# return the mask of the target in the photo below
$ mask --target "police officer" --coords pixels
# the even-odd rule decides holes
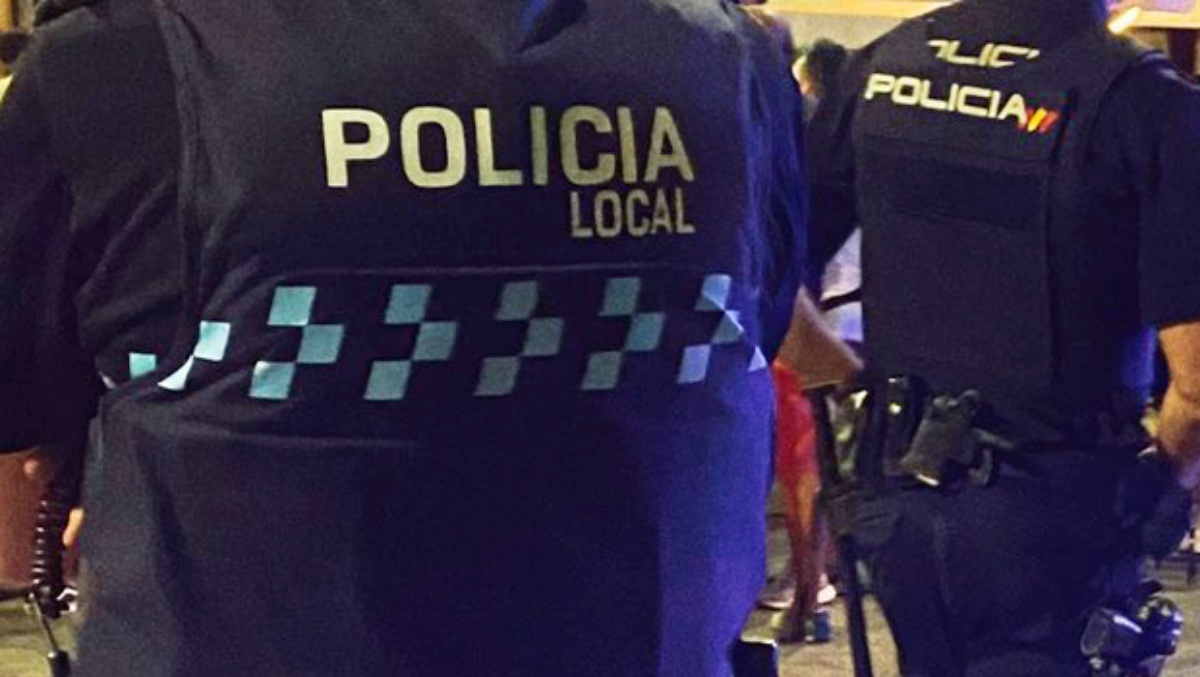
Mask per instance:
[[[861,511],[860,535],[908,677],[1082,675],[1088,669],[1079,644],[1089,614],[1129,583],[1119,575],[1123,554],[1166,554],[1181,524],[1200,466],[1200,280],[1200,231],[1194,223],[1200,200],[1200,91],[1155,54],[1105,31],[1106,7],[1100,0],[968,0],[899,26],[863,51],[847,69],[844,96],[823,103],[812,135],[816,258],[827,259],[859,220],[863,228],[867,359],[873,377],[916,376],[930,391],[926,403],[945,395],[914,436],[910,433],[883,464],[889,479]],[[1134,461],[1145,444],[1138,423],[1151,378],[1152,327],[1158,329],[1174,375],[1153,455]],[[1146,519],[1113,510],[1124,476],[1159,474]],[[938,453],[959,461],[930,462]]]
[[[81,648],[82,674],[197,675],[728,675],[729,651],[761,582],[762,504],[768,475],[771,397],[768,364],[781,340],[798,286],[804,212],[798,146],[799,101],[784,64],[759,28],[730,5],[641,0],[272,5],[172,0],[158,10],[175,77],[163,77],[162,42],[143,1],[109,0],[53,23],[39,38],[4,107],[0,134],[3,333],[1,344],[5,449],[54,441],[77,446],[103,374],[112,386],[92,427],[85,548],[93,581]],[[126,379],[88,336],[107,319],[126,330],[139,324],[148,285],[172,283],[184,276],[178,338],[168,350],[125,348]],[[120,65],[69,97],[65,75],[84,64]],[[180,248],[152,253],[177,203]],[[144,97],[112,97],[137,76],[155,88]],[[161,103],[178,99],[179,127]],[[131,118],[149,139],[131,138]]]

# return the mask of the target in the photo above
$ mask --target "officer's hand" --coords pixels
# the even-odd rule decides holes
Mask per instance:
[[[0,587],[19,588],[28,585],[32,558],[33,531],[35,526],[38,500],[44,484],[29,477],[26,472],[26,467],[33,456],[33,451],[17,454],[0,456]]]
[[[852,382],[862,369],[862,364],[853,351],[830,330],[806,290],[801,290],[796,299],[792,321],[776,362],[797,373],[806,388],[815,388]]]
[[[42,452],[34,452],[25,459],[23,468],[26,476],[29,480],[36,483],[40,487],[44,487],[53,475],[52,464]],[[72,548],[77,542],[79,533],[83,525],[84,515],[82,508],[75,508],[71,510],[69,521],[63,537],[63,543],[65,547]]]

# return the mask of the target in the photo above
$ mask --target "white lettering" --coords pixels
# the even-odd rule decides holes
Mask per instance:
[[[1023,96],[1019,94],[1015,94],[1009,100],[996,119],[1005,120],[1011,117],[1016,119],[1022,127],[1026,125],[1028,121],[1028,109]]]
[[[934,49],[935,55],[939,60],[956,65],[1000,69],[1012,67],[1021,60],[1034,61],[1040,57],[1040,51],[1029,47],[996,43],[988,43],[983,45],[978,55],[963,54],[961,40],[934,39],[928,41],[928,45]]]
[[[945,111],[950,108],[950,99],[943,100],[935,98],[931,93],[933,82],[926,80],[921,82],[920,102],[921,106],[931,110],[940,111]]]
[[[960,90],[957,109],[964,114],[972,117],[989,118],[989,113],[988,104],[990,104],[990,98],[994,92],[984,88],[972,86],[963,86]],[[975,104],[970,101],[971,98],[984,99],[983,104]]]
[[[892,96],[893,101],[898,105],[905,106],[915,106],[921,101],[922,82],[919,78],[908,76],[899,79]]]
[[[877,95],[886,94],[890,94],[895,88],[897,80],[895,76],[883,73],[873,73],[869,78],[866,90],[865,99],[869,101],[874,99]]]

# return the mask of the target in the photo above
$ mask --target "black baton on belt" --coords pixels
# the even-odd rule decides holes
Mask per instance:
[[[821,480],[820,503],[835,539],[841,573],[842,590],[848,624],[854,668],[856,677],[873,677],[863,602],[863,592],[858,573],[858,554],[853,532],[861,485],[858,478],[843,473],[828,398],[834,392],[830,387],[809,392],[816,428],[816,448]]]

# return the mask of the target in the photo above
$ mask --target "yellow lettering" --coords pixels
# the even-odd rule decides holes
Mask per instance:
[[[599,134],[604,135],[611,134],[613,130],[612,122],[603,110],[589,106],[574,106],[565,111],[560,122],[560,142],[564,175],[575,185],[584,186],[598,185],[610,182],[614,178],[616,169],[616,158],[610,153],[598,153],[595,167],[585,168],[580,164],[578,130],[581,125],[586,124]]]
[[[571,191],[570,196],[571,224],[571,232],[572,238],[581,239],[588,239],[594,236],[593,231],[582,224],[580,204],[580,196],[578,191]]]
[[[474,112],[474,119],[476,134],[476,149],[479,180],[481,186],[519,186],[524,184],[524,173],[519,169],[501,169],[496,166],[495,149],[491,110],[484,108],[477,108]]]
[[[643,237],[649,234],[651,226],[650,218],[643,213],[649,206],[649,197],[645,190],[635,189],[630,192],[626,199],[626,222],[629,233],[635,237]]]
[[[548,185],[549,175],[549,151],[546,108],[535,106],[530,109],[531,147],[533,183],[539,186]]]
[[[655,197],[655,203],[652,230],[653,234],[657,234],[661,231],[668,233],[673,233],[673,227],[670,208],[665,189],[657,189]]]
[[[650,147],[645,174],[645,181],[649,183],[657,182],[661,171],[666,168],[675,168],[686,182],[695,181],[695,173],[681,134],[670,110],[664,107],[658,107],[655,111],[654,121],[651,133]]]
[[[439,107],[425,106],[411,109],[403,117],[401,123],[401,143],[404,172],[414,186],[431,189],[451,188],[461,183],[466,174],[466,138],[462,122],[453,111]],[[422,156],[421,128],[427,125],[440,127],[445,145],[446,167],[440,170],[431,170],[425,167]]]
[[[621,198],[617,192],[610,190],[599,191],[596,196],[594,206],[595,231],[602,238],[613,238],[619,236],[623,227]]]
[[[623,181],[627,184],[635,184],[638,180],[638,161],[634,127],[631,108],[627,107],[622,107],[617,110],[621,153],[620,154]]]
[[[676,216],[676,232],[679,234],[694,234],[696,230],[694,225],[687,222],[685,205],[684,192],[682,188],[676,188],[674,191],[674,200]]]
[[[329,109],[322,112],[322,122],[326,165],[327,183],[329,187],[346,188],[349,184],[349,164],[353,161],[366,161],[378,159],[386,153],[391,143],[387,122],[380,114],[364,109]],[[367,139],[360,143],[350,143],[346,137],[346,129],[348,125],[364,125],[367,130]]]

